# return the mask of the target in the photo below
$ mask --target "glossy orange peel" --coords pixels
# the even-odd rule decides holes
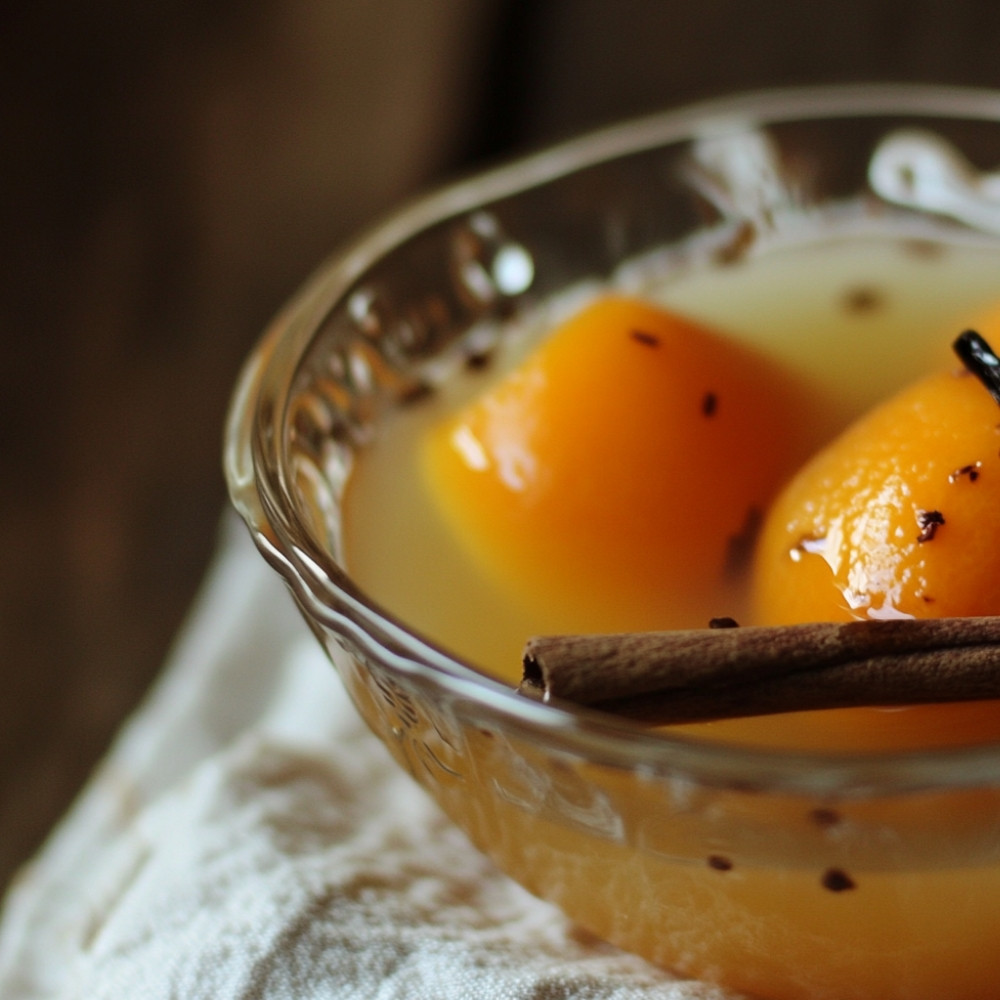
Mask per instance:
[[[975,377],[959,369],[921,379],[860,419],[800,471],[769,511],[756,562],[755,598],[759,621],[780,623],[860,618],[968,616],[1000,613],[1000,407]]]
[[[558,327],[522,364],[436,428],[425,441],[422,466],[438,506],[479,564],[513,599],[543,605],[551,628],[593,630],[704,626],[711,616],[736,613],[740,563],[762,514],[782,481],[806,455],[812,408],[802,387],[777,362],[695,321],[635,299],[606,296]]]

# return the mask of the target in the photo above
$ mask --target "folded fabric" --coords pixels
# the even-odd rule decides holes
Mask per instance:
[[[338,680],[274,573],[255,553],[242,527],[229,523],[214,566],[160,681],[125,729],[75,806],[9,893],[0,925],[0,995],[9,1000],[507,1000],[719,1000],[731,994],[672,976],[587,935],[496,870],[437,809],[358,720]]]

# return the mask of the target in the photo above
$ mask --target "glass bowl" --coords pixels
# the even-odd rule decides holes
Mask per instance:
[[[531,701],[423,635],[422,622],[404,620],[363,592],[343,560],[342,498],[354,465],[389,417],[413,404],[436,379],[453,377],[455,356],[478,357],[548,299],[571,289],[636,283],[672,267],[727,266],[759,241],[862,218],[918,234],[927,223],[990,245],[1000,228],[989,169],[1000,162],[1000,94],[957,89],[883,85],[763,92],[688,107],[613,127],[459,183],[403,208],[327,261],[274,322],[242,371],[227,426],[225,464],[231,497],[264,557],[285,580],[304,617],[336,666],[361,714],[399,762],[502,869],[596,934],[680,973],[769,998],[978,998],[996,994],[1000,960],[1000,745],[843,753],[751,747],[647,728],[599,711]]]

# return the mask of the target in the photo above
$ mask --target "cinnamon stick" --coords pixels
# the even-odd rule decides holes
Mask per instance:
[[[1000,698],[1000,616],[719,628],[639,633],[535,637],[525,645],[521,693],[547,701],[565,701],[599,708],[649,723],[664,724],[837,707],[890,706]]]

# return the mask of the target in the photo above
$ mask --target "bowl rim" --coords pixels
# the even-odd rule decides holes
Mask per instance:
[[[510,685],[488,676],[417,634],[358,588],[294,516],[292,477],[281,447],[293,379],[314,335],[339,300],[382,256],[433,224],[614,158],[722,130],[793,120],[891,115],[1000,121],[1000,91],[934,84],[874,83],[764,89],[692,103],[607,126],[457,180],[401,205],[325,260],[272,321],[242,367],[230,403],[224,430],[223,467],[230,498],[264,558],[283,577],[303,611],[337,635],[338,639],[434,697],[445,699],[466,719],[478,725],[494,726],[544,744],[553,752],[651,776],[666,775],[713,786],[825,797],[863,798],[1000,785],[1000,743],[908,751],[804,752],[714,741],[701,736],[655,732],[613,715],[575,706],[544,704],[518,695]]]

